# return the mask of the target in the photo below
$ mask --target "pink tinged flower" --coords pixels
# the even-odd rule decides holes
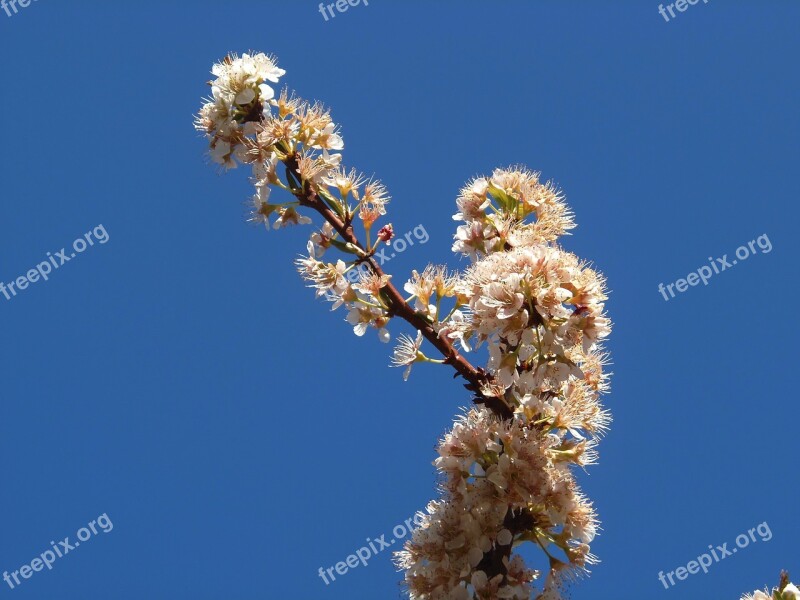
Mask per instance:
[[[380,277],[373,273],[365,274],[361,272],[358,282],[352,287],[363,293],[374,298],[380,302],[380,291],[388,285],[391,278],[391,275],[382,274]]]
[[[381,212],[373,205],[362,203],[359,210],[359,217],[364,224],[364,228],[370,229],[375,222],[380,218]]]

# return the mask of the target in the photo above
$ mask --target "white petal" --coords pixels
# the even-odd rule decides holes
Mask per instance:
[[[240,105],[245,105],[250,103],[254,99],[256,95],[254,91],[250,88],[246,88],[236,95],[235,102]]]
[[[334,134],[329,136],[327,145],[329,149],[338,150],[342,150],[344,147],[344,143],[342,137],[336,134]]]
[[[256,196],[260,202],[266,203],[269,199],[271,192],[271,188],[265,184],[264,186],[256,186]]]
[[[275,94],[273,88],[265,84],[261,84],[259,87],[260,93],[260,97],[262,101],[271,100]]]

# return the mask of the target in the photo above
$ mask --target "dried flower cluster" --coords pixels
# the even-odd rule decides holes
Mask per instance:
[[[375,225],[385,214],[390,195],[381,183],[342,166],[343,139],[328,110],[283,91],[277,96],[270,85],[286,73],[264,54],[231,55],[213,67],[212,96],[200,110],[195,126],[208,136],[212,160],[226,168],[250,164],[255,188],[249,221],[275,227],[312,222],[302,209],[317,213],[324,222],[310,234],[306,255],[296,260],[298,270],[318,295],[347,310],[347,320],[359,337],[372,327],[387,342],[389,321],[399,318],[416,330],[413,336],[401,334],[391,362],[408,376],[416,363],[438,363],[454,369],[474,396],[475,406],[462,415],[440,443],[435,464],[441,475],[441,499],[431,502],[420,527],[397,556],[410,598],[417,600],[557,599],[565,578],[579,574],[595,560],[588,548],[599,527],[591,504],[578,489],[572,471],[596,461],[595,445],[611,419],[598,400],[607,387],[606,359],[601,346],[611,327],[604,313],[604,281],[594,270],[555,242],[575,225],[560,191],[523,168],[498,169],[490,176],[473,179],[459,195],[454,251],[470,257],[473,264],[458,274],[433,264],[411,276],[401,293],[373,257],[381,244],[389,244],[394,234],[391,224]],[[526,541],[539,546],[549,559],[549,575],[541,590],[534,585],[541,573],[527,567],[513,549]],[[475,367],[462,353],[483,352],[485,367]],[[270,200],[274,187],[288,192],[288,200],[276,204]],[[442,357],[430,359],[422,350],[427,343]],[[330,248],[342,253],[333,261],[322,260]],[[354,231],[357,224],[364,233],[360,239]],[[357,281],[347,276],[358,268]]]

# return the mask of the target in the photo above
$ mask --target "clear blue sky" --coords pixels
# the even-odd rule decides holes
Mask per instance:
[[[0,281],[9,283],[101,223],[109,236],[8,301],[0,295],[0,572],[18,569],[105,512],[114,525],[13,589],[0,580],[0,599],[254,599],[343,600],[398,597],[398,578],[387,551],[327,587],[317,575],[413,514],[434,495],[433,446],[468,397],[444,368],[417,368],[405,385],[374,334],[360,339],[304,287],[291,262],[304,249],[308,228],[266,233],[243,222],[249,187],[244,169],[221,177],[204,162],[205,143],[191,128],[213,62],[229,51],[261,50],[278,54],[287,85],[330,106],[345,135],[345,162],[384,180],[394,197],[390,217],[401,234],[421,223],[431,237],[386,265],[397,281],[431,261],[464,266],[450,253],[455,193],[467,178],[503,165],[522,162],[561,184],[580,224],[565,245],[595,263],[610,279],[613,354],[612,431],[601,446],[601,463],[580,479],[601,514],[605,530],[593,547],[603,561],[573,598],[727,599],[774,581],[783,566],[800,578],[797,469],[796,316],[798,236],[799,4],[793,1],[702,1],[667,23],[652,0],[543,2],[371,1],[325,22],[315,2],[95,2],[39,0],[10,18],[0,11],[3,143],[0,164]],[[666,591],[656,577],[766,521],[774,537],[756,543]],[[773,246],[665,302],[656,286],[671,283],[765,233]]]

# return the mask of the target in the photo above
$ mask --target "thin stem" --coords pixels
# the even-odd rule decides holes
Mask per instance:
[[[457,302],[445,318],[441,320],[442,323],[446,323],[460,307],[460,306]],[[438,318],[438,313],[437,316]]]

